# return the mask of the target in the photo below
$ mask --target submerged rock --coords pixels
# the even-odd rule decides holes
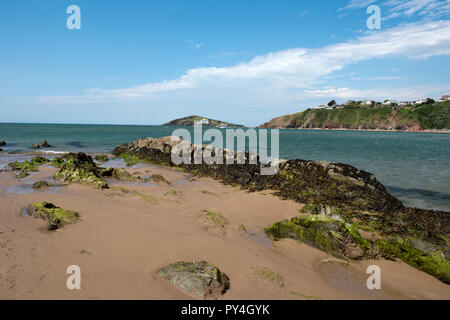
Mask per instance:
[[[229,289],[229,279],[227,275],[221,272],[218,268],[206,261],[200,261],[198,262],[177,262],[161,268],[156,271],[157,275],[188,293],[192,293],[199,297],[204,298],[212,297],[222,295]]]
[[[32,204],[27,207],[27,211],[28,215],[48,221],[48,230],[55,230],[60,228],[67,224],[72,223],[79,219],[79,214],[76,212],[63,209],[54,205],[54,204],[47,202],[37,202]]]
[[[44,188],[52,186],[53,185],[48,182],[49,181],[44,180],[41,180],[34,182],[32,186],[33,189],[37,189]]]
[[[109,156],[105,155],[100,154],[102,155],[97,155],[95,156],[95,160],[99,161],[100,162],[104,162],[108,161],[108,157]]]
[[[46,141],[48,140],[44,140],[42,144],[42,147],[47,148],[51,147],[51,145]]]

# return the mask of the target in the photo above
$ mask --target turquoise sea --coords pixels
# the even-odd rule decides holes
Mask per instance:
[[[302,158],[300,159],[320,160],[347,163],[372,173],[388,188],[390,192],[409,206],[450,211],[450,134],[440,133],[378,132],[314,130],[280,130],[280,157],[287,159]],[[35,143],[41,144],[45,138],[53,146],[46,151],[57,152],[72,151],[95,152],[111,152],[115,146],[144,137],[159,137],[171,135],[175,128],[163,126],[98,125],[34,124],[0,124],[0,141],[4,140],[9,144],[1,147],[4,151],[0,164],[23,153],[33,151],[30,146]]]

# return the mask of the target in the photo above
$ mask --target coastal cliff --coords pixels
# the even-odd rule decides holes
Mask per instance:
[[[371,174],[346,164],[296,159],[281,161],[278,173],[268,176],[260,175],[261,164],[252,164],[248,163],[231,165],[204,164],[181,164],[178,168],[197,176],[206,176],[251,192],[255,191],[270,190],[277,196],[297,202],[303,205],[298,217],[294,217],[290,220],[276,221],[266,228],[266,233],[275,239],[292,238],[310,245],[340,258],[351,259],[372,259],[382,257],[390,259],[399,258],[414,267],[431,274],[445,283],[450,283],[450,263],[449,238],[450,213],[406,207],[388,192],[384,186]],[[174,166],[171,160],[171,150],[180,141],[171,141],[170,136],[158,139],[146,138],[116,147],[113,152],[116,156],[148,163]],[[195,148],[191,145],[191,159],[193,159]]]
[[[395,104],[391,105],[386,105],[379,103],[374,103],[366,105],[361,103],[352,102],[345,105],[322,108],[308,109],[304,111],[275,118],[261,125],[260,128],[287,128],[310,129],[340,129],[385,130],[419,131],[428,130],[450,130],[450,101],[440,102],[433,102],[432,101],[419,105],[410,105],[400,106]]]

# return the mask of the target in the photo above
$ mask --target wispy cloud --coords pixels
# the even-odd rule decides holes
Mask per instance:
[[[299,14],[300,19],[301,18],[305,16],[309,11],[310,10],[305,10]]]
[[[346,6],[339,9],[338,11],[340,11],[348,9],[355,9],[367,7],[369,5],[375,2],[377,2],[377,0],[351,0]]]
[[[370,0],[351,0],[346,6],[339,9],[338,11],[349,9],[358,9],[365,8],[370,5],[375,3],[381,6],[388,14],[382,18],[385,20],[401,17],[405,17],[407,18],[416,15],[420,17],[429,17],[434,18],[446,16],[450,14],[450,0],[388,0],[384,1]]]
[[[91,89],[79,96],[38,97],[39,102],[54,103],[91,103],[143,101],[171,102],[175,101],[183,103],[187,101],[214,101],[244,103],[252,105],[274,105],[285,102],[291,103],[306,98],[310,98],[312,93],[317,93],[327,82],[326,77],[346,67],[366,60],[395,58],[424,59],[434,56],[450,54],[450,20],[424,23],[415,23],[366,34],[353,40],[317,49],[297,48],[275,52],[253,58],[251,61],[237,64],[231,67],[212,67],[191,69],[177,79],[148,83],[133,87],[111,90]],[[346,88],[335,91],[336,95],[349,96],[357,93]]]
[[[190,48],[197,49],[198,49],[204,46],[203,43],[193,41],[193,40],[188,39],[183,42],[187,44],[188,44]]]

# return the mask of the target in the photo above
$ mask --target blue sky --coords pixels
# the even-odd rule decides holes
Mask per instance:
[[[336,99],[339,103],[351,99],[416,99],[429,96],[435,98],[450,93],[450,0],[384,0],[260,1],[168,0],[160,1],[40,0],[3,0],[0,6],[0,122],[99,123],[134,124],[159,124],[178,117],[195,114],[248,125],[258,125],[276,116],[295,112]],[[81,10],[81,30],[69,30],[66,26],[68,5],[78,5]],[[381,10],[381,30],[369,30],[365,24],[370,15],[365,11],[369,5],[378,5]]]

